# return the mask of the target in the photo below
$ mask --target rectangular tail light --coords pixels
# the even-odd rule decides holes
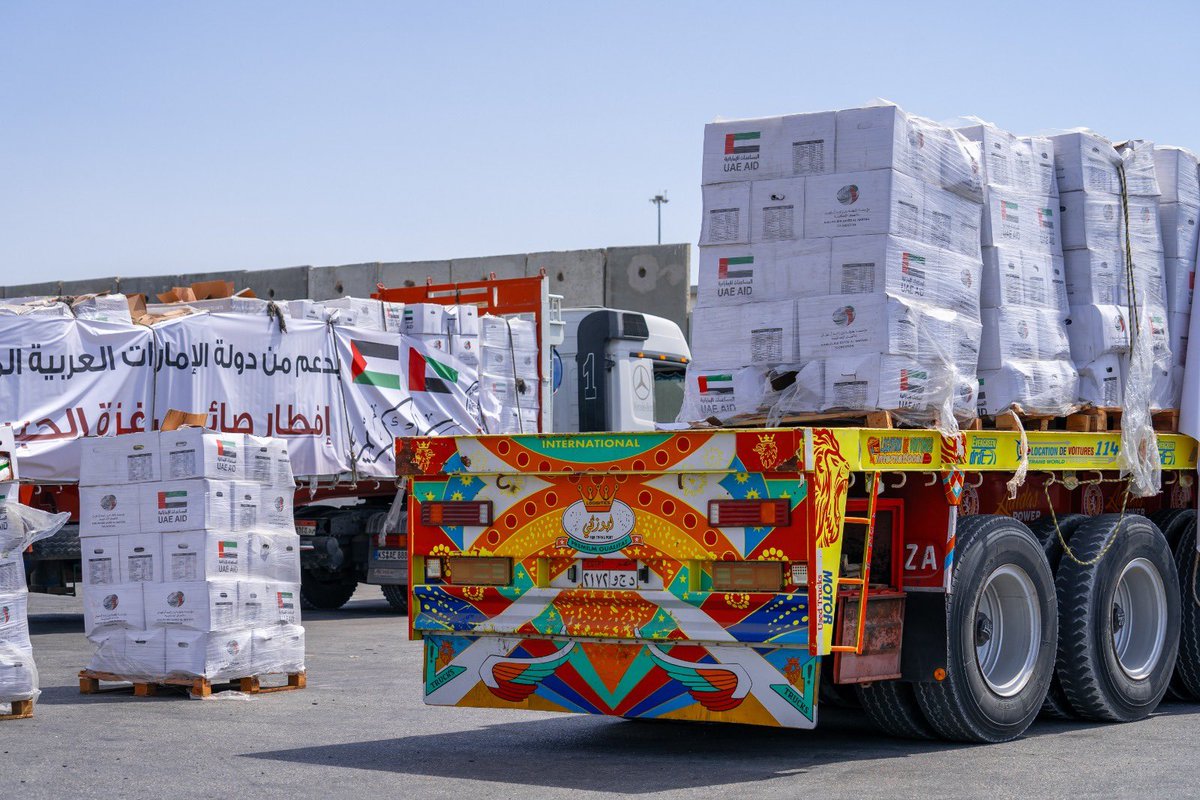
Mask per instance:
[[[492,522],[492,501],[449,501],[439,502],[429,501],[421,504],[421,523],[426,526],[489,526]]]
[[[385,534],[381,533],[376,535],[376,546],[380,548],[403,549],[407,548],[407,534]]]
[[[472,557],[452,556],[447,559],[448,563],[448,573],[446,577],[450,583],[457,585],[510,585],[512,578],[512,559],[504,557]]]
[[[780,592],[784,584],[784,562],[768,561],[729,562],[721,561],[712,563],[712,585],[715,592]]]
[[[756,500],[713,500],[708,503],[708,520],[710,525],[722,527],[787,527],[791,525],[790,501],[786,499],[774,499]]]

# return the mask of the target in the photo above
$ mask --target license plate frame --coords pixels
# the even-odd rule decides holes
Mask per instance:
[[[407,562],[408,558],[408,552],[406,549],[384,548],[375,550],[375,560],[384,561],[402,561]]]
[[[580,588],[595,590],[635,590],[639,588],[637,561],[629,559],[595,559],[582,559]]]

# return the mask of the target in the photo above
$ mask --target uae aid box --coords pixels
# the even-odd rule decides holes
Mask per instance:
[[[702,184],[710,184],[776,178],[785,176],[781,145],[782,137],[782,121],[780,117],[714,122],[704,128]]]
[[[444,334],[440,335],[412,334],[413,338],[420,342],[423,348],[431,353],[446,353],[450,352],[450,337]]]
[[[805,236],[809,238],[890,233],[915,239],[921,236],[924,187],[916,178],[890,169],[879,169],[871,171],[850,172],[811,178],[805,182]]]
[[[252,633],[248,630],[235,630],[215,632],[206,632],[193,630],[171,629],[166,632],[166,653],[165,664],[168,675],[197,676],[211,679],[245,677],[250,670],[252,655]]]
[[[196,427],[186,427],[170,431],[161,431],[159,446],[162,480],[169,481],[203,478],[219,480],[242,480],[246,478],[246,442],[243,434],[219,433]]]
[[[1077,392],[1076,385],[1077,381],[1075,369],[1070,361],[1025,361],[1015,360],[1007,363],[999,370],[980,370],[978,374],[978,414],[995,415],[1008,410],[1015,403],[1028,413],[1064,414],[1075,402]]]
[[[238,580],[250,576],[251,548],[248,534],[214,530],[165,533],[161,535],[164,568],[163,580],[176,583],[215,580]]]
[[[751,212],[751,184],[746,182],[707,185],[702,188],[702,221],[699,245],[748,244],[750,240]]]
[[[1200,180],[1198,176],[1197,157],[1189,151],[1182,148],[1161,146],[1156,146],[1153,153],[1156,176],[1160,187],[1162,203],[1182,203],[1200,206]]]
[[[266,624],[299,624],[301,619],[300,608],[300,583],[278,582],[267,584],[270,597],[273,601],[266,610]]]
[[[688,365],[686,377],[688,387],[679,419],[684,422],[696,421],[712,417],[723,419],[738,415],[754,413],[759,410],[766,393],[768,369],[764,367],[704,367],[693,362]]]
[[[480,317],[480,346],[485,347],[495,347],[534,350],[538,349],[535,325],[532,321],[508,317],[489,316]]]
[[[497,419],[495,430],[493,430],[489,421],[489,432],[505,435],[510,434],[533,433],[538,432],[540,416],[537,408],[502,408],[494,415]]]
[[[805,361],[809,359],[879,354],[916,355],[920,311],[899,299],[879,294],[864,295],[852,294],[839,294],[815,298],[804,298],[796,301],[797,354],[788,361]]]
[[[804,208],[805,180],[800,177],[763,181],[757,181],[750,185],[750,243],[790,241],[804,238]]]
[[[1072,306],[1066,323],[1072,358],[1078,364],[1087,364],[1104,355],[1128,352],[1129,338],[1124,309],[1117,305]]]
[[[120,583],[120,553],[119,546],[120,536],[80,536],[82,581],[85,588],[95,586],[106,586]]]
[[[1040,309],[1011,307],[1002,309],[989,308],[982,311],[982,337],[980,342],[978,368],[982,370],[998,370],[1013,360],[1045,361],[1064,360],[1071,358],[1070,343],[1058,312]]]
[[[293,501],[294,501],[294,490],[259,485],[256,489],[260,504],[257,522],[243,527],[243,531],[252,528],[263,528],[288,533],[295,533]]]
[[[126,630],[118,628],[105,628],[95,634],[88,634],[87,638],[93,646],[93,651],[86,668],[93,671],[111,673],[117,675],[123,675],[127,665],[124,656]]]
[[[0,594],[13,592],[26,591],[27,587],[24,568],[22,551],[16,549],[0,552]]]
[[[86,588],[83,596],[85,634],[91,636],[94,632],[121,628],[140,629],[145,627],[146,619],[143,600],[143,587],[153,587],[159,584],[134,583],[132,584],[116,584]]]
[[[451,335],[449,339],[450,353],[456,357],[467,366],[478,369],[480,348],[478,336],[458,335]]]
[[[1122,208],[1118,197],[1106,194],[1095,194],[1078,191],[1060,193],[1059,205],[1062,228],[1062,245],[1063,249],[1091,249],[1103,251],[1107,253],[1119,250],[1123,245]]]
[[[1167,259],[1165,265],[1167,304],[1168,312],[1187,314],[1191,312],[1195,277],[1195,261],[1182,259]]]
[[[285,439],[246,435],[245,439],[248,452],[246,479],[264,485],[268,485],[280,488],[294,488],[295,484],[287,443]]]
[[[1050,137],[1053,146],[1057,182],[1060,193],[1082,191],[1097,193],[1116,194],[1121,190],[1117,168],[1121,160],[1111,142],[1101,136],[1086,132],[1073,132]]]
[[[179,627],[202,631],[215,630],[227,630],[236,626],[238,607],[237,583],[232,581],[207,581],[179,582],[171,581],[158,584],[144,584],[146,609],[145,613],[146,627],[157,627],[168,628]]]
[[[1121,158],[1128,195],[1141,198],[1153,198],[1156,202],[1161,193],[1156,174],[1153,143],[1145,140],[1129,140],[1116,145],[1116,150]]]
[[[339,298],[323,301],[326,308],[338,310],[337,320],[342,324],[362,329],[382,332],[384,330],[382,304],[377,300],[344,296]]]
[[[477,306],[466,304],[445,306],[444,330],[447,335],[454,336],[471,336],[476,337],[480,336],[479,315],[479,310]]]
[[[249,536],[250,558],[249,577],[274,582],[300,582],[299,537],[293,534],[274,533],[266,531],[254,531]]]
[[[402,332],[403,328],[403,315],[404,303],[390,302],[381,302],[383,321],[383,330],[387,332],[398,333]]]
[[[271,624],[276,616],[272,605],[277,601],[267,581],[247,580],[237,583],[238,599],[238,627],[255,627]]]
[[[978,317],[981,270],[979,262],[934,246],[884,235],[839,237],[832,240],[832,275],[830,284],[832,293],[863,294],[881,293],[951,309],[972,317]]]
[[[781,176],[804,176],[831,173],[836,169],[836,112],[816,112],[787,115],[780,118],[779,156],[782,160]]]
[[[714,363],[738,364],[742,365],[791,363],[796,360],[796,314],[795,301],[789,299],[765,301],[727,306],[699,306],[693,311],[692,328],[693,349],[702,353]]]
[[[982,230],[982,241],[985,246],[1007,245],[1029,250],[1054,253],[1061,249],[1058,198],[1051,196],[1039,195],[1008,188],[987,187],[985,191],[985,201]]]
[[[1120,356],[1111,354],[1102,356],[1078,368],[1079,380],[1079,399],[1081,403],[1101,408],[1118,408],[1124,403]]]
[[[824,361],[824,411],[842,410],[859,411],[882,409],[895,410],[908,409],[918,410],[926,408],[930,401],[930,390],[934,379],[930,370],[905,357],[875,355],[831,358]]]
[[[1028,307],[1059,310],[1065,314],[1068,306],[1067,272],[1063,258],[1049,254],[1004,247],[984,247],[981,287],[981,303],[984,307],[997,308],[1009,306]]]
[[[165,664],[167,631],[160,628],[152,628],[147,630],[135,631],[130,630],[120,633],[123,637],[122,669],[117,674],[127,677],[160,677],[166,674]]]
[[[36,690],[36,673],[31,648],[0,644],[0,697],[12,699],[28,699]]]
[[[940,181],[942,172],[941,162],[948,154],[940,151],[946,140],[925,134],[933,127],[910,116],[894,104],[841,110],[836,113],[836,173],[843,173],[895,168],[910,176],[924,180]]]
[[[148,482],[160,480],[160,470],[158,450],[159,436],[157,432],[124,434],[112,437],[89,437],[82,440],[80,446],[80,486],[91,486]]]
[[[785,365],[769,371],[767,375],[767,392],[763,405],[780,414],[816,412],[821,410],[825,403],[825,362],[821,359],[813,359],[801,365]]]
[[[1067,294],[1071,306],[1118,304],[1123,299],[1126,274],[1123,258],[1119,249],[1103,250],[1064,250],[1064,259],[1067,281]]]
[[[1020,137],[991,125],[981,124],[956,129],[967,138],[981,145],[980,161],[983,181],[987,186],[1001,186],[1044,195],[1056,195],[1058,190],[1055,174],[1053,145],[1047,137]]]
[[[23,589],[19,592],[10,592],[0,593],[0,643],[15,643],[27,647],[29,643],[28,620],[28,593]]]
[[[244,481],[220,481],[201,479],[165,482],[142,486],[142,531],[147,532],[168,532],[207,529],[247,530],[255,526],[260,498],[259,485]]]
[[[257,674],[268,672],[298,672],[305,669],[305,632],[302,626],[284,625],[255,628],[253,632],[253,648],[252,659],[253,671]]]
[[[1163,255],[1167,258],[1181,258],[1195,262],[1197,254],[1197,245],[1200,234],[1200,207],[1177,203],[1164,203],[1159,206],[1159,216],[1162,234]]]
[[[79,487],[79,504],[80,531],[85,535],[97,535],[139,532],[142,526],[140,496],[144,484],[131,484],[127,485],[111,484],[109,485],[83,486]]]
[[[537,376],[539,359],[537,350],[512,349],[497,347],[484,347],[481,352],[480,359],[480,370],[490,375],[502,377],[516,377],[536,380]]]
[[[162,567],[162,543],[160,534],[151,533],[147,534],[123,534],[117,537],[120,555],[120,582],[126,584],[142,582],[157,582],[163,580]]]
[[[445,307],[439,304],[409,304],[404,307],[402,314],[402,333],[409,335],[423,335],[440,336],[445,333]]]
[[[1170,335],[1170,347],[1174,365],[1182,366],[1186,364],[1190,315],[1185,313],[1168,314],[1168,327]]]
[[[816,296],[830,293],[830,239],[813,239],[797,241],[700,248],[697,302],[703,305],[726,305],[774,299],[784,296]]]

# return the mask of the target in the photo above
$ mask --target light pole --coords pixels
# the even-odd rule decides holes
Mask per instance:
[[[665,190],[660,194],[656,195],[650,199],[650,202],[656,205],[657,209],[658,234],[657,239],[658,244],[662,244],[661,225],[661,213],[662,205],[669,202]]]

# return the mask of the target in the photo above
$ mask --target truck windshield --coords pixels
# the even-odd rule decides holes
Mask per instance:
[[[660,423],[675,422],[681,408],[685,383],[685,365],[670,363],[655,363],[654,368],[654,376],[655,422]]]

